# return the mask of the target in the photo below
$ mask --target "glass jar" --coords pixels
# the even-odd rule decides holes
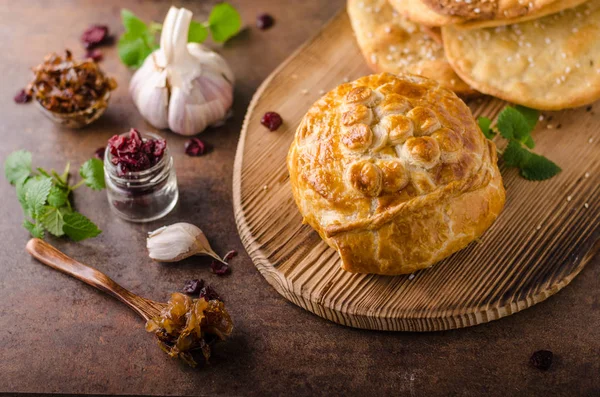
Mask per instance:
[[[132,222],[147,222],[159,219],[168,214],[175,206],[178,200],[179,193],[173,159],[167,146],[161,159],[157,164],[146,170],[137,172],[129,172],[121,176],[117,173],[117,167],[111,161],[112,157],[109,146],[105,151],[104,168],[107,195],[110,207],[119,217]],[[162,139],[159,135],[151,133],[142,134],[142,139]]]

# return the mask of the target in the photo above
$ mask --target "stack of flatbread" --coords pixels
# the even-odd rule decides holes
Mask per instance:
[[[408,72],[432,78],[464,97],[482,93],[492,95],[517,104],[544,110],[555,110],[585,105],[600,99],[600,0],[348,0],[348,11],[357,40],[367,62],[374,71],[396,73]]]

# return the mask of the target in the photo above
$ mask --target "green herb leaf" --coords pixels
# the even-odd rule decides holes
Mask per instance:
[[[11,153],[5,160],[5,175],[8,181],[13,185],[19,185],[23,183],[31,173],[32,167],[32,160],[31,153],[25,150],[22,150]]]
[[[30,180],[24,185],[25,191],[25,202],[29,211],[30,211],[34,218],[40,214],[44,206],[49,195],[52,184],[51,178],[41,176]]]
[[[525,179],[539,181],[551,178],[560,172],[561,168],[553,162],[545,157],[531,152],[526,149],[518,142],[512,139],[503,153],[503,158],[507,166],[520,168],[520,173]]]
[[[50,206],[45,206],[42,213],[39,217],[39,222],[41,222],[46,229],[52,234],[59,237],[64,235],[63,228],[64,224],[63,217],[58,208]]]
[[[33,217],[31,210],[28,206],[26,199],[26,195],[27,189],[26,187],[27,183],[31,180],[28,180],[22,184],[20,184],[16,186],[16,190],[17,198],[25,214],[31,217]]]
[[[84,180],[87,186],[94,190],[101,190],[105,188],[105,180],[104,175],[103,162],[98,159],[94,158],[85,162],[81,167],[79,171],[80,175]]]
[[[540,181],[548,179],[556,175],[562,171],[560,167],[550,160],[543,156],[529,152],[527,163],[521,167],[521,175],[528,180]]]
[[[531,121],[523,114],[513,107],[507,106],[499,115],[497,121],[497,127],[501,135],[506,139],[515,139],[525,144],[529,147],[533,148],[534,144],[533,140],[530,135],[530,134],[536,124],[531,125]]]
[[[68,192],[66,189],[53,185],[48,196],[47,200],[49,204],[54,207],[61,207],[66,204],[68,197]]]
[[[530,130],[530,132],[534,129],[538,121],[539,116],[539,112],[537,110],[529,108],[519,105],[518,105],[514,108],[520,113],[524,116],[525,120],[526,120]]]
[[[127,32],[137,35],[141,35],[147,32],[148,28],[146,24],[136,16],[129,10],[125,9],[121,9],[121,16],[124,27]]]
[[[487,139],[494,139],[492,138],[496,135],[495,133],[490,127],[492,123],[492,120],[486,117],[481,116],[477,119],[479,127],[484,135]]]
[[[208,31],[204,25],[195,21],[191,21],[189,28],[188,38],[188,42],[201,43],[205,41],[208,36]]]
[[[34,224],[28,220],[26,218],[23,223],[23,227],[29,231],[32,236],[38,238],[43,239],[44,237],[44,232],[43,227],[39,224]]]
[[[78,212],[74,212],[63,215],[63,219],[64,223],[63,228],[64,233],[74,241],[79,241],[99,235],[102,231],[97,226],[86,217]]]
[[[208,22],[212,37],[215,42],[224,42],[239,32],[242,22],[239,14],[234,7],[227,3],[219,3],[214,6],[210,13]]]
[[[154,43],[154,39],[150,36],[140,36],[130,32],[125,32],[120,38],[117,45],[118,54],[122,62],[127,66],[137,68],[141,66],[146,58],[151,54],[156,47]]]

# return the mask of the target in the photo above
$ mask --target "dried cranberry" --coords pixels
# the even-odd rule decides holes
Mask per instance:
[[[103,55],[101,51],[98,49],[90,49],[86,51],[86,53],[85,57],[88,58],[92,59],[94,62],[98,62],[102,60],[103,59]]]
[[[95,157],[101,160],[104,160],[105,152],[106,151],[106,147],[100,147],[102,148],[98,148],[94,153],[94,157]]]
[[[265,13],[257,16],[256,25],[259,29],[264,30],[268,29],[273,26],[275,21],[273,17],[270,15]]]
[[[26,103],[30,101],[32,97],[23,89],[19,91],[13,98],[15,102],[21,104]]]
[[[219,261],[213,260],[210,266],[213,273],[218,275],[220,276],[228,274],[230,271],[229,265],[225,263],[223,263]]]
[[[207,145],[202,141],[198,138],[192,138],[185,142],[185,153],[189,156],[200,156],[206,153],[207,149]]]
[[[263,116],[260,123],[267,127],[270,131],[274,131],[278,129],[281,125],[283,121],[281,117],[278,113],[274,112],[268,112],[263,115]]]
[[[530,364],[534,367],[544,371],[548,370],[551,366],[553,358],[553,352],[546,350],[540,350],[535,352],[534,352],[530,359]]]
[[[81,37],[81,41],[83,42],[86,49],[91,49],[105,42],[108,36],[108,27],[105,25],[93,25],[84,32]]]
[[[203,279],[192,279],[186,281],[182,291],[187,294],[194,295],[199,294],[202,289],[204,288],[205,284],[205,283]]]
[[[231,250],[224,256],[223,261],[225,262],[229,262],[233,257],[237,256],[237,251],[233,250]]]
[[[142,139],[141,135],[137,130],[132,128],[128,137],[121,135],[116,135],[109,139],[108,144],[109,149],[112,156],[111,161],[117,168],[117,173],[121,176],[129,172],[136,172],[143,171],[157,164],[162,158],[166,149],[166,141],[162,139]]]
[[[223,301],[223,300],[220,296],[211,286],[207,285],[200,290],[199,297],[201,299],[203,298],[208,301],[213,300],[218,300]]]

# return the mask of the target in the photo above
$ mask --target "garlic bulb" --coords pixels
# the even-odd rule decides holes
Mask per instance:
[[[234,78],[233,73],[226,62],[220,55],[197,43],[187,43],[189,26],[192,19],[192,13],[184,8],[171,7],[163,24],[160,42],[160,48],[147,57],[140,69],[133,76],[130,83],[130,94],[136,106],[144,118],[153,126],[160,129],[168,128],[177,133],[184,135],[192,135],[201,132],[209,126],[218,124],[224,120],[233,102],[233,88]]]
[[[191,224],[182,222],[173,224],[169,226],[164,226],[150,233],[147,239],[147,246],[150,258],[156,261],[163,262],[174,262],[179,261],[194,255],[207,255],[212,257],[220,262],[225,263],[211,248],[207,239],[201,229]]]

